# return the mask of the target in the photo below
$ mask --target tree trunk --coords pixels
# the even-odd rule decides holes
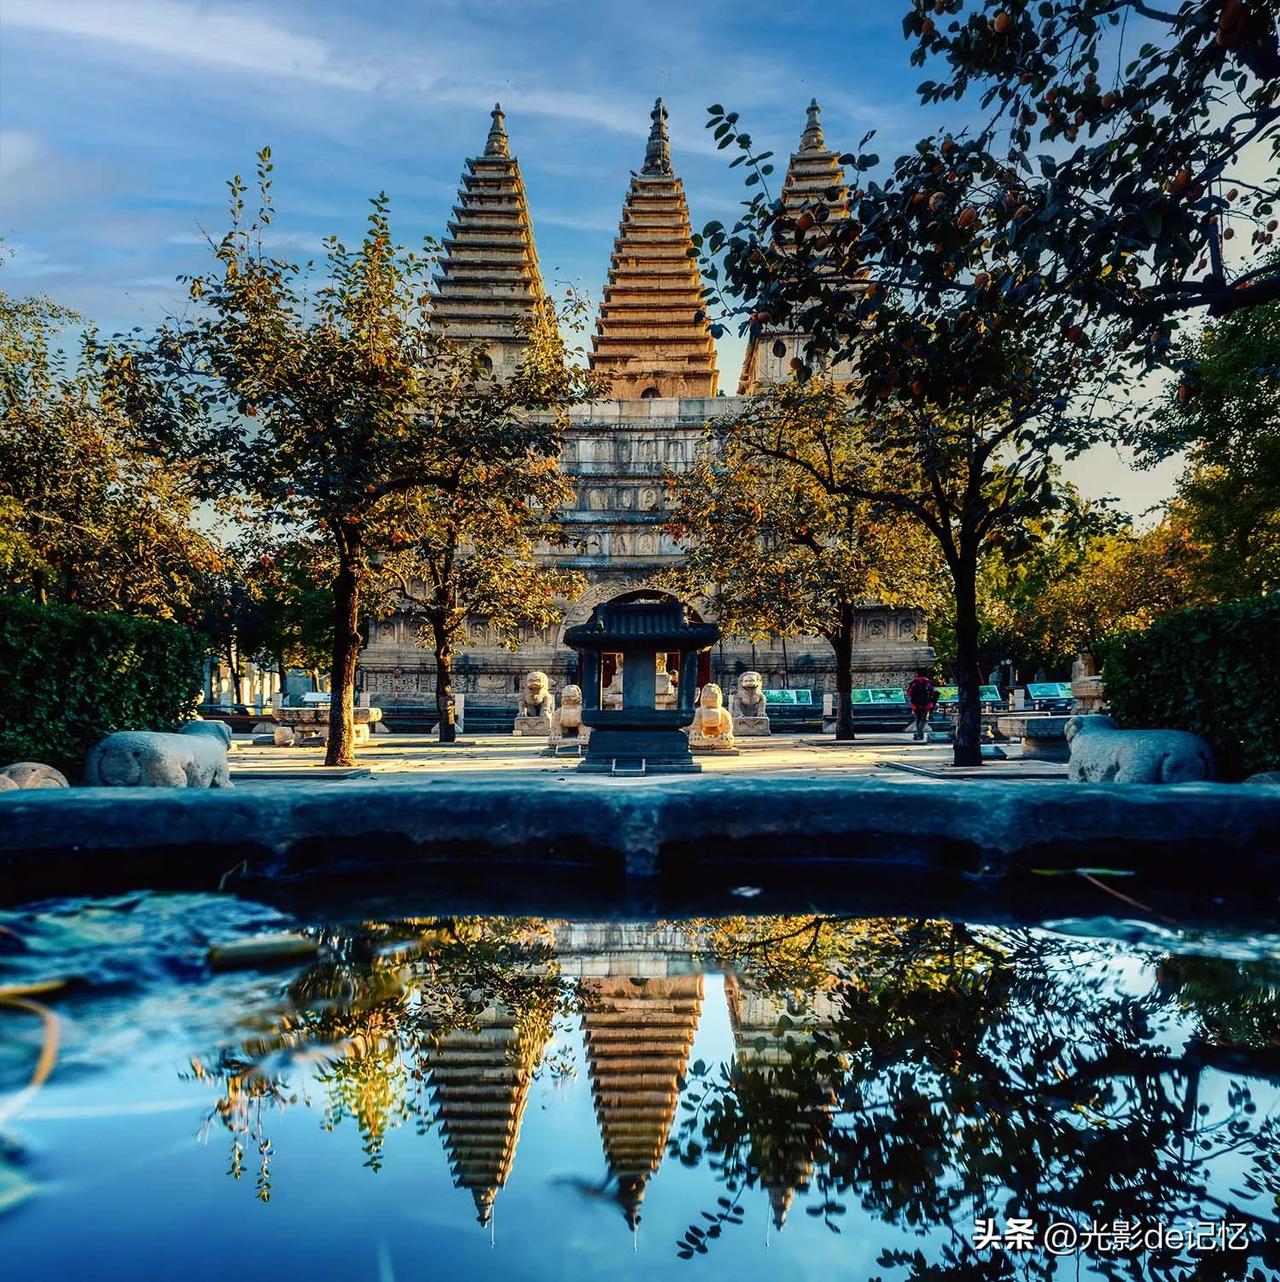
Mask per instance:
[[[953,762],[955,766],[981,766],[981,725],[980,676],[978,666],[978,642],[979,628],[976,596],[977,556],[962,556],[953,570],[955,592],[956,680],[958,691]]]
[[[325,760],[326,766],[351,766],[356,764],[354,737],[354,695],[356,670],[360,654],[359,613],[361,543],[357,535],[348,531],[338,570],[333,582],[334,630],[330,683],[329,735]]]
[[[235,641],[230,640],[226,653],[228,661],[229,677],[231,687],[230,696],[230,704],[233,710],[236,704],[241,703],[241,686],[242,678],[239,651]]]
[[[438,719],[438,738],[440,743],[454,743],[457,738],[452,685],[452,653],[450,637],[444,625],[432,622],[432,629],[436,670],[436,683],[435,690]]]
[[[837,685],[835,737],[837,741],[851,741],[856,738],[852,712],[852,658],[853,622],[847,611],[842,611],[840,626],[831,640],[836,658],[836,681]]]

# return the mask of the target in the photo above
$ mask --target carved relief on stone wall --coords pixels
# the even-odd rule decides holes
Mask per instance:
[[[363,688],[370,693],[376,692],[403,699],[412,697],[419,692],[419,675],[415,672],[406,672],[401,669],[389,670],[365,670],[362,675]]]
[[[898,629],[899,638],[903,640],[914,640],[917,626],[917,620],[912,616],[908,616],[899,620]]]
[[[618,532],[612,535],[612,551],[614,555],[623,556],[630,555],[630,540],[627,534],[622,532]]]
[[[882,639],[886,636],[887,627],[886,620],[879,617],[870,619],[867,626],[867,634],[870,639]]]
[[[602,511],[606,509],[608,502],[607,492],[603,489],[598,487],[593,487],[587,491],[587,502],[590,510],[598,511]]]
[[[661,493],[656,487],[645,487],[640,490],[639,499],[639,510],[644,511],[655,511],[661,506]]]
[[[617,491],[616,500],[617,507],[622,510],[631,510],[635,502],[635,491],[630,487],[623,486]]]
[[[656,555],[658,548],[657,538],[653,533],[646,532],[639,534],[637,540],[637,554],[644,556]]]

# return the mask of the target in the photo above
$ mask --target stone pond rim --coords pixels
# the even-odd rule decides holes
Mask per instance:
[[[1099,868],[1134,871],[1141,880],[1216,893],[1248,891],[1273,900],[1280,891],[1280,790],[1208,783],[1155,787],[964,781],[930,784],[877,780],[709,779],[703,776],[632,785],[576,778],[544,782],[441,780],[302,788],[278,783],[231,790],[89,788],[11,792],[0,795],[0,900],[14,903],[44,895],[70,895],[134,889],[213,889],[234,866],[251,879],[445,866],[483,876],[512,864],[598,884],[733,885],[738,875],[812,878],[817,893],[824,870],[875,885],[878,870],[960,873],[995,879],[1040,869]]]

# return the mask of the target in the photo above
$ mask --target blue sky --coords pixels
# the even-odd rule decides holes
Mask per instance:
[[[685,182],[694,225],[732,215],[744,189],[702,126],[711,102],[737,109],[754,137],[784,158],[798,140],[808,99],[818,97],[830,146],[851,150],[869,128],[886,159],[939,126],[961,127],[959,109],[921,109],[913,90],[926,73],[909,65],[898,0],[770,0],[632,0],[522,0],[377,0],[362,4],[330,0],[0,0],[0,232],[13,256],[0,270],[0,288],[11,294],[46,292],[107,331],[153,323],[183,301],[176,275],[205,267],[202,228],[219,235],[225,224],[225,180],[236,172],[251,176],[255,150],[269,143],[275,160],[276,246],[302,258],[317,254],[323,235],[358,236],[372,193],[388,191],[396,233],[403,241],[442,235],[465,157],[481,151],[493,102],[501,99],[528,193],[546,283],[571,282],[598,299],[630,172],[641,163],[653,98],[662,93],[669,107],[674,163]],[[1087,463],[1081,479],[1092,493],[1112,489],[1137,508],[1166,492],[1167,479],[1119,474],[1111,455]],[[721,385],[732,392],[742,355],[739,340],[720,343]]]

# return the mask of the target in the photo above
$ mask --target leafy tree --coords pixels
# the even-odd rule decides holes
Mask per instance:
[[[226,662],[232,682],[232,704],[242,699],[242,683],[245,676],[244,663],[260,658],[265,638],[265,621],[261,605],[236,558],[233,554],[228,556],[212,571],[202,576],[193,599],[198,630],[209,642],[213,653]]]
[[[843,429],[849,406],[839,389],[817,379],[807,384],[784,383],[753,397],[739,416],[716,425],[694,468],[674,481],[677,504],[668,528],[688,545],[680,585],[710,601],[726,629],[753,636],[809,634],[823,636],[836,652],[837,739],[852,740],[852,650],[857,616],[868,604],[928,608],[940,599],[943,571],[927,533],[896,510],[822,485],[826,467],[838,474],[853,465],[846,452],[861,443]]]
[[[675,1246],[678,1256],[704,1254],[732,1223],[744,1188],[762,1185],[773,1193],[781,1175],[809,1190],[807,1211],[837,1232],[850,1202],[921,1243],[883,1252],[877,1263],[921,1282],[1010,1276],[1007,1258],[975,1250],[968,1228],[977,1217],[1029,1216],[1041,1230],[1048,1222],[1173,1224],[1224,1218],[1249,1224],[1250,1243],[1233,1268],[1275,1267],[1280,1238],[1271,1204],[1280,1191],[1276,1121],[1255,1103],[1253,1079],[1275,1076],[1274,1049],[1260,1032],[1276,1014],[1275,968],[1266,963],[1201,963],[1151,956],[1117,982],[1108,946],[1047,938],[1038,931],[975,929],[942,922],[828,921],[821,946],[831,955],[825,1013],[815,1009],[813,988],[794,997],[772,1034],[739,1046],[734,1064],[692,1066],[686,1115],[671,1148],[687,1166],[705,1163],[730,1194]],[[1120,1255],[1081,1240],[1081,1256],[1107,1275],[1177,1282],[1198,1275],[1208,1258],[1191,1250]],[[735,929],[724,959],[757,967],[752,986],[767,986],[769,948],[755,950],[751,936],[818,938],[765,920],[752,930]],[[1037,1250],[1023,1257],[1026,1277],[1056,1277],[1055,1258]],[[1228,1088],[1201,1089],[1220,1072],[1232,1075]],[[779,956],[784,976],[794,968],[786,947]]]
[[[423,492],[395,509],[393,550],[379,568],[398,586],[402,606],[423,623],[434,653],[440,742],[456,740],[451,665],[468,619],[483,619],[496,631],[502,643],[516,649],[527,629],[540,630],[558,621],[563,613],[558,603],[577,596],[584,586],[580,575],[538,565],[539,546],[563,539],[557,511],[572,492],[553,459],[535,457],[496,463],[478,455],[466,461],[456,492]]]
[[[1077,565],[1048,585],[1035,604],[1032,624],[1039,630],[1041,648],[1069,656],[1081,650],[1102,657],[1108,639],[1127,631],[1147,627],[1157,618],[1204,601],[1201,568],[1205,551],[1173,516],[1148,532],[1101,537],[1090,541]]]
[[[978,576],[979,650],[984,667],[1008,659],[1029,672],[1067,667],[1080,650],[1102,658],[1108,640],[1122,631],[1144,627],[1162,615],[1209,598],[1203,571],[1208,550],[1194,538],[1178,508],[1153,529],[1137,534],[1128,519],[1088,510],[1085,529],[1040,524],[1032,547],[1016,558],[997,551],[984,558]],[[938,635],[945,639],[948,619],[939,620]]]
[[[371,557],[387,551],[393,531],[384,517],[398,499],[431,491],[463,498],[470,461],[482,456],[495,467],[557,454],[560,407],[579,393],[584,377],[554,357],[553,325],[544,319],[545,339],[512,378],[497,383],[485,370],[483,353],[450,345],[432,326],[428,285],[433,252],[408,252],[393,243],[385,194],[374,199],[364,240],[354,251],[330,237],[324,285],[308,292],[304,269],[266,253],[261,236],[272,217],[269,149],[257,162],[261,205],[254,221],[245,223],[243,182],[231,181],[231,229],[214,248],[217,267],[188,281],[195,308],[188,319],[171,322],[146,344],[123,344],[114,351],[112,366],[121,398],[140,429],[167,456],[189,462],[208,497],[240,506],[260,522],[289,520],[303,537],[322,540],[333,560],[332,708],[326,763],[354,762],[353,701],[363,595],[371,584]]]
[[[1178,486],[1178,512],[1205,549],[1203,571],[1207,588],[1221,600],[1264,594],[1280,588],[1280,304],[1279,300],[1218,319],[1176,348],[1184,373],[1170,386],[1140,438],[1149,461],[1187,450],[1187,466]]]
[[[1019,246],[1040,277],[1042,293],[1064,319],[1084,311],[1115,315],[1144,360],[1166,358],[1171,329],[1191,309],[1222,316],[1280,298],[1280,262],[1266,251],[1277,229],[1275,206],[1280,197],[1280,74],[1276,0],[1237,0],[1169,5],[1135,0],[910,0],[903,22],[913,65],[945,62],[944,78],[919,85],[923,103],[958,101],[971,89],[983,91],[979,106],[994,110],[975,138],[977,146],[1001,154],[1018,176],[1013,187]],[[1247,229],[1251,245],[1232,263],[1222,244]]]
[[[334,571],[326,547],[316,540],[288,539],[268,543],[258,556],[249,561],[246,572],[261,619],[260,657],[276,665],[283,686],[289,668],[300,668],[313,674],[325,669],[333,650],[333,612],[329,587]]]
[[[993,115],[970,136],[928,136],[874,180],[880,157],[868,152],[840,157],[860,182],[848,194],[848,216],[833,216],[835,192],[799,211],[769,197],[769,152],[758,152],[734,113],[712,106],[708,123],[722,147],[736,146],[754,196],[735,227],[709,223],[699,241],[718,306],[755,333],[777,323],[809,335],[809,365],[856,360],[854,394],[865,411],[900,427],[895,452],[916,455],[896,500],[935,533],[955,578],[957,673],[961,696],[955,760],[978,762],[976,567],[989,542],[1060,506],[1050,481],[1054,454],[1070,457],[1116,429],[1125,375],[1171,358],[1170,336],[1179,316],[1200,307],[1223,315],[1280,297],[1280,273],[1271,259],[1229,271],[1221,246],[1241,224],[1252,227],[1259,254],[1274,234],[1275,152],[1280,136],[1274,1],[1181,6],[1169,13],[1138,0],[914,0],[903,24],[916,62],[944,58],[951,76],[919,87],[925,102],[957,100],[976,82]],[[1129,17],[1150,38],[1126,64]],[[1103,55],[1119,59],[1111,89],[1101,84]],[[1229,173],[1262,157],[1261,179]],[[863,498],[888,500],[888,491],[858,487]],[[1033,136],[1045,150],[1031,163]]]
[[[44,298],[14,299],[0,293],[0,570],[0,583],[5,591],[29,595],[42,603],[56,603],[192,622],[200,580],[221,566],[221,549],[193,526],[194,506],[191,488],[182,470],[164,465],[146,452],[111,399],[98,366],[82,352],[74,358],[62,355],[58,342],[80,318]]]
[[[1072,496],[1057,483],[1057,463],[1105,437],[1115,397],[1114,320],[1064,323],[1060,307],[1044,299],[1037,266],[1023,255],[1009,189],[1012,171],[977,144],[948,138],[926,140],[896,163],[892,179],[852,190],[850,217],[832,217],[824,201],[797,213],[760,195],[733,229],[710,223],[699,240],[713,280],[722,258],[727,283],[716,298],[728,312],[747,312],[744,324],[754,332],[777,321],[810,335],[810,368],[835,360],[855,360],[859,376],[848,385],[849,406],[838,447],[801,463],[827,492],[894,510],[915,520],[932,536],[951,575],[954,593],[955,675],[959,696],[954,755],[956,765],[981,764],[977,572],[983,556],[996,548],[1025,549],[1035,523],[1069,511]],[[736,142],[756,184],[765,182],[769,167],[731,117],[713,107],[710,122],[724,146]],[[768,456],[800,461],[791,442],[779,436],[757,444]],[[849,157],[854,168],[875,165],[876,156]]]

